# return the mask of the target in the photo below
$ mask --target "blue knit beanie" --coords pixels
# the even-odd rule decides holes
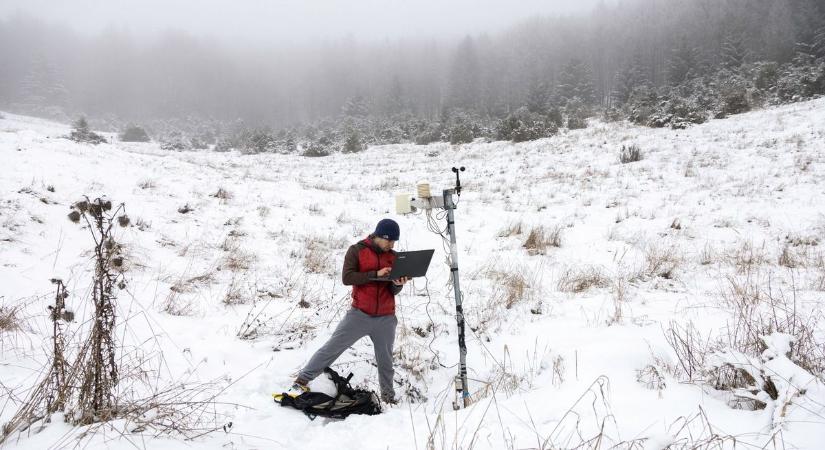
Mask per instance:
[[[389,240],[395,241],[399,240],[400,234],[400,229],[398,223],[391,219],[381,219],[376,226],[375,230],[373,234],[378,237],[380,237]]]

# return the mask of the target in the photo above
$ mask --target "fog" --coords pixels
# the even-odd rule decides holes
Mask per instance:
[[[337,118],[344,110],[383,119],[402,114],[426,120],[442,120],[450,110],[460,109],[484,117],[500,118],[543,95],[562,108],[570,98],[559,93],[572,87],[559,81],[565,66],[572,80],[588,83],[585,105],[602,108],[613,105],[618,87],[628,91],[632,83],[655,86],[678,85],[690,77],[709,74],[722,67],[728,50],[736,50],[739,63],[758,60],[791,61],[799,42],[810,41],[824,21],[820,0],[631,0],[608,2],[562,0],[505,2],[496,0],[422,1],[159,1],[80,1],[4,0],[0,7],[0,109],[69,121],[85,114],[96,126],[118,128],[125,123],[174,122],[177,127],[208,123],[216,130],[236,122],[275,129]]]
[[[237,0],[145,0],[141,1],[127,0],[4,0],[0,5],[0,16],[24,14],[55,24],[66,25],[77,31],[92,35],[107,29],[126,31],[136,36],[150,38],[169,30],[180,30],[199,37],[215,37],[227,42],[243,44],[303,43],[349,36],[362,41],[403,38],[443,39],[484,32],[495,32],[533,15],[560,15],[588,12],[599,0],[448,0]]]

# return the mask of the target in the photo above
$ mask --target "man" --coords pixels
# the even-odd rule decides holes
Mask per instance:
[[[352,286],[352,307],[338,325],[330,338],[312,357],[298,375],[287,394],[293,396],[309,391],[308,383],[318,376],[346,350],[362,337],[369,336],[373,344],[379,374],[380,396],[385,403],[397,403],[393,383],[394,373],[392,355],[397,319],[395,315],[395,297],[409,279],[403,278],[391,281],[376,281],[371,279],[388,276],[395,258],[393,247],[400,236],[400,226],[390,218],[379,221],[373,233],[363,240],[349,247],[344,260],[342,278],[344,285]]]

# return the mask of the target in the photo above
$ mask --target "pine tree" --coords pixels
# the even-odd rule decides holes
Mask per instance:
[[[560,102],[565,103],[569,102],[576,98],[580,99],[585,105],[594,105],[596,100],[591,69],[583,62],[579,59],[573,58],[563,67],[559,76],[559,82],[556,89],[556,94]]]
[[[393,116],[409,111],[409,108],[400,79],[397,75],[394,75],[391,81],[386,102],[386,108],[388,115]]]
[[[700,56],[698,50],[694,47],[688,44],[687,39],[682,39],[677,47],[672,50],[668,68],[668,82],[672,85],[678,85],[697,75],[701,72],[700,65]]]
[[[369,107],[365,98],[360,95],[355,95],[357,96],[350,97],[343,106],[342,111],[345,116],[355,118],[363,118],[369,115]]]
[[[42,55],[38,55],[32,60],[28,71],[20,83],[21,100],[20,105],[24,112],[48,116],[60,116],[67,104],[69,95],[67,90],[60,79],[54,66]]]
[[[644,70],[642,61],[641,54],[636,52],[632,61],[615,75],[614,87],[611,95],[613,99],[617,104],[622,105],[628,102],[634,90],[638,89],[644,86],[648,86],[650,82]]]
[[[459,45],[453,56],[449,76],[447,90],[447,107],[473,111],[478,109],[481,90],[480,64],[477,53],[475,44],[472,38],[467,36]]]
[[[546,113],[548,107],[550,94],[548,89],[546,83],[539,81],[531,84],[528,91],[525,104],[530,112],[542,114]]]
[[[815,33],[812,48],[813,55],[817,58],[825,58],[825,23],[823,23],[817,30]],[[825,16],[822,21],[825,22]]]
[[[744,44],[741,34],[734,34],[730,33],[724,39],[721,48],[721,58],[722,66],[730,70],[737,70],[745,63],[748,57],[748,51]]]

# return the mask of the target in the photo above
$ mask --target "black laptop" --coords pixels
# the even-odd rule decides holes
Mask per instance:
[[[390,273],[387,277],[372,277],[369,281],[390,281],[405,277],[411,278],[425,276],[432,257],[434,253],[434,249],[425,250],[402,252],[397,252],[395,260]]]

